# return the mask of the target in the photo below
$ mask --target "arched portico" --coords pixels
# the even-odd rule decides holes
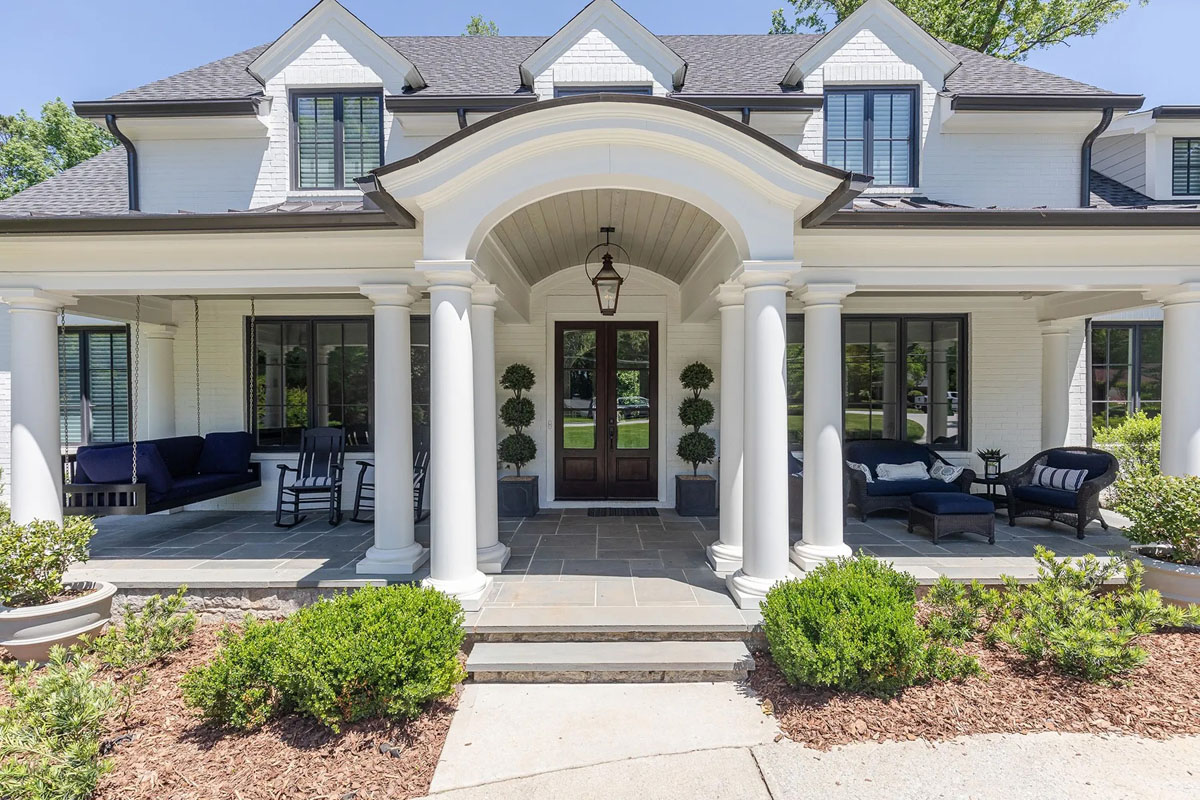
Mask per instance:
[[[598,95],[537,103],[500,114],[464,129],[417,156],[376,169],[372,184],[420,220],[424,258],[415,264],[431,296],[433,493],[431,583],[461,597],[470,607],[487,591],[480,565],[497,572],[505,557],[495,539],[494,482],[490,453],[495,447],[493,372],[471,367],[473,360],[495,360],[492,306],[507,293],[529,293],[546,274],[580,265],[567,236],[542,228],[533,233],[553,255],[536,271],[529,262],[537,259],[502,240],[520,230],[516,219],[531,208],[580,205],[582,195],[618,192],[649,199],[650,206],[673,203],[677,216],[691,215],[685,232],[645,246],[650,255],[638,266],[669,275],[677,309],[680,280],[702,281],[721,309],[720,350],[708,357],[721,360],[721,538],[710,551],[710,563],[729,578],[729,588],[741,606],[752,607],[788,569],[787,421],[783,363],[786,341],[785,297],[800,266],[794,251],[795,223],[853,184],[855,176],[806,160],[771,139],[706,109],[670,99],[619,95]],[[684,244],[690,249],[684,264],[665,268],[652,254]],[[620,235],[655,236],[665,221],[645,222],[636,217]],[[599,235],[600,214],[589,222],[571,221],[585,235]],[[475,438],[470,443],[462,434],[463,417],[475,419]],[[475,564],[466,559],[468,541],[478,546]],[[550,427],[563,408],[546,408]],[[677,366],[661,380],[676,383]],[[661,504],[669,495],[660,489],[652,498]],[[673,417],[671,405],[662,401],[660,409]],[[539,379],[554,381],[553,369]],[[694,236],[710,239],[701,248]],[[479,296],[494,298],[473,306]]]

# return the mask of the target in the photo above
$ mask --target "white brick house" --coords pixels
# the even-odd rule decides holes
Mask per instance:
[[[1200,473],[1200,375],[1190,343],[1200,332],[1200,216],[1189,180],[1200,186],[1200,143],[1194,167],[1139,122],[1141,101],[936,41],[883,0],[872,0],[824,36],[655,36],[610,0],[594,0],[552,37],[381,37],[333,0],[324,0],[274,42],[75,109],[117,133],[123,145],[0,204],[0,339],[0,456],[17,520],[60,517],[62,447],[129,436],[121,397],[97,396],[93,374],[120,388],[130,369],[71,362],[71,390],[58,387],[58,311],[80,343],[137,319],[138,439],[244,429],[254,434],[263,487],[202,502],[202,508],[274,508],[274,463],[293,463],[300,429],[317,425],[361,426],[381,484],[406,485],[414,435],[431,455],[432,583],[474,604],[507,555],[496,537],[496,463],[498,372],[518,361],[534,369],[537,457],[524,471],[539,477],[542,507],[620,503],[673,507],[676,475],[691,470],[676,455],[681,367],[702,360],[716,372],[721,538],[711,557],[739,604],[750,605],[790,569],[843,553],[842,440],[899,433],[964,466],[978,466],[975,449],[1000,446],[1015,464],[1047,447],[1088,442],[1090,422],[1086,320],[1151,305],[1166,306],[1162,388],[1164,466],[1177,473]],[[415,540],[403,492],[382,495],[364,573],[409,574],[430,556]],[[601,314],[584,262],[604,227],[614,227],[623,283],[615,316]],[[804,540],[788,548],[788,449],[804,455]],[[588,368],[564,362],[566,341],[592,341]],[[337,337],[343,373],[334,386],[329,358],[321,337]],[[630,356],[613,344],[624,329],[649,348]],[[388,368],[425,352],[428,375]],[[1175,111],[1172,139],[1193,138],[1190,119]],[[1154,189],[1180,168],[1184,179],[1170,190]],[[637,393],[617,395],[619,380],[637,381]]]

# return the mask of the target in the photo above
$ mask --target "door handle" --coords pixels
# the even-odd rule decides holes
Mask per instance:
[[[610,447],[615,445],[617,426],[616,420],[610,417],[609,424],[609,443]]]

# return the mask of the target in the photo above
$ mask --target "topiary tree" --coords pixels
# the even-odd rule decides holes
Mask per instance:
[[[712,385],[714,378],[712,370],[706,365],[700,362],[694,362],[683,369],[680,375],[680,381],[683,387],[693,393],[681,402],[679,409],[679,418],[684,425],[693,429],[681,436],[677,449],[677,455],[684,461],[693,466],[693,475],[698,474],[698,465],[710,463],[714,460],[716,453],[716,444],[712,437],[699,429],[705,425],[711,423],[714,417],[714,408],[710,401],[700,396],[701,392],[707,389]]]
[[[523,431],[532,424],[535,417],[535,408],[532,400],[524,395],[536,384],[534,373],[527,365],[517,363],[507,367],[500,378],[500,386],[514,394],[501,405],[499,416],[504,425],[514,431],[498,444],[498,454],[501,461],[514,467],[519,477],[522,468],[536,457],[537,450],[535,441]]]

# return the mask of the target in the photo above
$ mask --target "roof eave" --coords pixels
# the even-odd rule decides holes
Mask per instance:
[[[1165,105],[1151,109],[1151,114],[1153,119],[1200,119],[1200,106],[1194,105],[1175,105],[1171,106]]]
[[[831,215],[818,225],[823,228],[943,229],[1084,228],[1200,228],[1200,209],[966,209],[958,210],[913,210],[840,211]]]
[[[954,111],[1083,111],[1108,109],[1134,111],[1144,104],[1145,98],[1141,95],[1089,94],[977,94],[961,93],[952,97],[951,106]]]
[[[721,94],[676,92],[667,96],[674,99],[693,103],[714,110],[736,110],[749,109],[753,111],[814,111],[823,107],[824,95],[806,94],[797,92],[776,94]]]
[[[82,118],[102,118],[111,113],[119,118],[142,117],[189,117],[212,116],[256,116],[265,97],[260,95],[246,97],[191,100],[117,100],[77,101],[73,103],[74,112]]]
[[[232,212],[213,214],[137,214],[82,216],[0,216],[0,236],[27,235],[89,234],[208,233],[249,233],[304,230],[302,231],[414,228],[416,224],[410,220],[403,223],[381,210],[345,212]]]
[[[418,112],[456,112],[460,109],[471,111],[500,111],[538,101],[537,95],[527,93],[498,95],[390,95],[385,98],[385,108],[391,113]]]

